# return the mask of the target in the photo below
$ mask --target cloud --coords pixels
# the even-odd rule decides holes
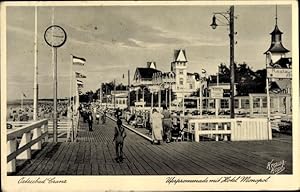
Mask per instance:
[[[21,33],[23,35],[32,36],[34,35],[33,31],[30,31],[24,28],[19,27],[11,25],[7,25],[7,32],[12,32]]]

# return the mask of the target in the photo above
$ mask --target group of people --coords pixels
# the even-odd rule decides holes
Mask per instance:
[[[33,119],[33,104],[27,104],[22,106],[16,105],[11,105],[8,109],[7,120],[10,121],[29,121]],[[38,118],[40,119],[49,118],[47,119],[52,119],[53,115],[53,103],[49,102],[50,103],[39,103],[38,106]],[[63,102],[65,103],[60,102],[57,106],[57,118],[61,119],[62,118],[67,118],[68,108],[68,103]]]
[[[124,141],[126,136],[126,132],[123,126],[122,125],[122,121],[121,119],[122,113],[120,109],[117,109],[115,113],[115,117],[117,118],[117,125],[114,130],[114,134],[113,141],[115,145],[115,148],[116,156],[115,160],[119,163],[123,162],[123,151]],[[93,127],[92,129],[93,123],[93,115],[91,110],[84,109],[86,108],[82,106],[79,109],[80,113],[83,118],[84,122],[87,122],[89,126],[89,131],[93,131]],[[97,108],[93,108],[97,110],[94,110],[97,122],[98,125],[99,123],[100,115]],[[106,114],[106,110],[103,111],[102,119],[102,123],[105,124]]]
[[[163,141],[167,141],[165,142],[167,143],[171,142],[171,136],[172,124],[171,113],[168,111],[166,106],[163,106],[163,110],[161,114],[157,109],[153,109],[152,114],[150,118],[150,121],[152,129],[152,135],[153,143],[156,144],[160,144],[162,140]]]

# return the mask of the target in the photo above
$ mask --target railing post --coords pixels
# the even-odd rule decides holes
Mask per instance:
[[[8,155],[16,151],[17,141],[16,139],[12,139],[12,140],[7,141],[7,153]],[[7,163],[7,172],[15,172],[16,170],[16,159],[12,159],[11,161]]]
[[[181,113],[179,117],[180,121],[180,129],[182,130],[184,127],[184,117]]]
[[[267,120],[266,123],[263,123],[265,128],[266,126],[268,130],[269,128],[268,133],[268,140],[272,140],[272,128],[270,124],[271,124],[271,122]]]
[[[47,132],[47,134],[45,136],[45,140],[43,141],[48,142],[48,134],[49,136],[48,129],[48,121],[46,121],[46,122],[43,126],[44,131],[43,129],[44,133]]]
[[[226,133],[224,136],[224,141],[228,141],[228,138]],[[228,123],[224,124],[224,129],[226,132],[227,128],[227,124]]]
[[[199,134],[200,136],[199,131],[199,126],[200,122],[199,124],[196,120],[194,129],[195,133],[195,141],[198,142],[199,142]]]
[[[41,127],[36,127],[38,128],[33,129],[33,135],[32,140],[33,140],[41,136]],[[34,150],[40,150],[42,146],[42,141],[38,141],[38,142],[33,145],[32,145],[31,149]]]
[[[218,130],[218,125],[219,127],[218,123],[216,123],[215,127],[216,129],[216,133]],[[216,136],[216,141],[219,141],[219,137],[217,133],[215,136]]]
[[[20,144],[18,148],[19,148],[25,145],[31,141],[31,133],[30,131],[28,132],[23,134],[22,137]],[[29,148],[27,149],[16,157],[16,159],[31,159],[31,149]]]

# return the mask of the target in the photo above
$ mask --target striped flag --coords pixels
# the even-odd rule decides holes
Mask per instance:
[[[77,57],[73,55],[72,56],[72,61],[74,65],[84,65],[86,61],[86,59],[85,58]]]
[[[82,81],[77,79],[77,84],[79,88],[82,88],[83,86],[83,82]]]
[[[86,76],[85,75],[78,72],[75,72],[76,76],[76,78],[86,78]]]

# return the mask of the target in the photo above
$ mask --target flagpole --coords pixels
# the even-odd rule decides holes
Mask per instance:
[[[25,93],[22,93],[21,96],[21,108],[23,111],[23,94]]]
[[[102,108],[102,86],[103,84],[101,82],[100,86],[99,95],[100,93],[99,97],[100,101],[100,108]]]
[[[73,57],[71,53],[70,55],[70,97],[69,101],[70,113],[71,111],[71,104],[72,102],[71,103],[72,93],[72,76],[73,66],[72,57]]]
[[[130,70],[128,70],[128,108],[130,111]]]
[[[73,77],[73,56],[71,53],[70,58],[70,65],[71,63],[70,70],[70,106],[71,118],[70,116],[71,120],[71,133],[72,131],[71,138],[72,143],[74,139],[73,127],[74,123],[73,122],[73,112],[74,110],[72,105],[72,101],[73,83],[72,85]],[[73,99],[74,101],[74,98]]]
[[[116,107],[116,80],[114,78],[114,110]]]
[[[72,113],[72,122],[71,120],[72,124],[72,141],[73,143],[75,138],[74,127],[74,121],[75,105],[75,100],[76,88],[77,84],[76,75],[75,76],[73,79],[74,80],[73,83],[74,81],[73,86],[75,87],[71,87],[75,89],[72,89],[72,95],[75,95],[73,96]],[[72,73],[72,78],[74,74],[75,73]]]
[[[38,56],[37,58],[38,53],[37,42],[38,44],[37,33],[37,6],[35,6],[35,29],[34,46],[34,93],[33,110],[33,120],[35,121],[37,120],[38,112]]]

